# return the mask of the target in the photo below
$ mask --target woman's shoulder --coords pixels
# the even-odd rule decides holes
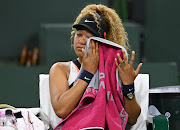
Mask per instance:
[[[69,62],[58,62],[52,65],[51,69],[50,67],[50,73],[49,71],[50,75],[52,73],[57,73],[61,72],[62,74],[62,72],[66,74],[67,75],[69,75],[70,69],[70,65],[71,61],[67,61]]]
[[[70,66],[70,62],[72,61],[67,61],[69,62],[58,62],[53,64],[51,68],[52,69],[57,69],[57,68],[61,69],[62,68],[63,69],[71,67]]]

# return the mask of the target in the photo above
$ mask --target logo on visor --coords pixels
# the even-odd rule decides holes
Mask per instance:
[[[94,24],[94,21],[91,21],[86,19],[84,22],[93,22]]]

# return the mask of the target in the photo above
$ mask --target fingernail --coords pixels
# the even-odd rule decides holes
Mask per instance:
[[[118,56],[121,54],[117,53],[117,57]]]

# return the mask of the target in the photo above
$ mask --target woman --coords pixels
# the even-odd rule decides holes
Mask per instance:
[[[90,80],[96,71],[98,67],[99,61],[99,56],[98,43],[92,40],[90,41],[88,55],[86,55],[85,49],[86,43],[89,38],[93,36],[104,38],[111,41],[121,45],[127,50],[129,49],[128,39],[123,27],[122,23],[120,19],[114,10],[103,5],[96,5],[92,4],[85,7],[81,12],[74,23],[73,27],[72,36],[74,39],[74,49],[77,56],[77,61],[82,67],[86,74],[90,75]],[[72,66],[75,66],[72,61],[68,62],[60,62],[56,63],[51,67],[49,75],[50,88],[51,102],[55,112],[57,116],[64,119],[75,109],[84,93],[89,82],[80,78],[78,79],[76,83],[72,86],[70,82],[72,75]],[[135,52],[133,50],[130,63],[128,65],[127,57],[123,51],[123,56],[124,62],[118,54],[115,62],[119,72],[120,77],[124,86],[126,87],[134,88],[133,83],[140,70],[142,63],[138,65],[136,71],[134,71],[133,66],[135,56]],[[128,117],[128,123],[131,125],[135,124],[139,115],[141,111],[140,107],[137,103],[134,94],[133,90],[133,94],[130,98],[125,95],[124,98],[124,107],[129,116]],[[118,60],[121,64],[121,67],[118,66]]]

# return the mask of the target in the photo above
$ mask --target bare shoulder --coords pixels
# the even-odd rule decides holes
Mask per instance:
[[[52,66],[49,73],[49,83],[50,91],[51,95],[58,95],[58,96],[60,95],[67,90],[69,85],[68,86],[68,81],[70,70],[70,62],[58,62],[53,65]]]
[[[66,68],[70,67],[70,61],[68,62],[58,62],[52,65],[51,69],[54,68]]]
[[[52,65],[52,66],[49,73],[51,75],[49,76],[56,74],[54,75],[59,74],[64,74],[68,77],[69,77],[70,69],[70,61],[68,62],[58,62]]]

